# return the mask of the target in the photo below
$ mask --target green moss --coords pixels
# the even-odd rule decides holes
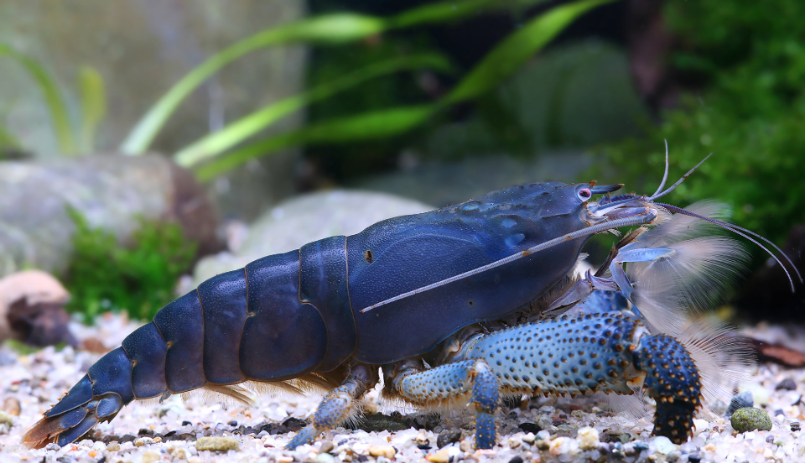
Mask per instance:
[[[669,201],[682,205],[698,200],[712,198],[732,204],[735,222],[782,244],[792,224],[805,222],[805,209],[798,204],[805,193],[802,175],[805,170],[805,88],[805,45],[792,38],[805,36],[805,1],[786,0],[737,6],[728,2],[695,2],[671,0],[666,7],[666,16],[669,26],[682,42],[682,49],[672,56],[672,63],[687,82],[703,88],[702,92],[685,96],[680,108],[663,114],[663,123],[657,127],[648,127],[643,138],[631,140],[602,149],[612,169],[595,173],[599,180],[625,182],[630,189],[651,194],[662,174],[663,138],[669,141],[673,181],[711,152],[715,153],[692,178],[675,191]]]
[[[177,224],[141,220],[140,228],[133,233],[130,244],[122,247],[113,234],[105,230],[90,227],[87,221],[78,211],[70,209],[69,213],[76,227],[73,239],[74,254],[66,274],[65,284],[71,295],[67,310],[84,314],[86,322],[90,322],[99,313],[110,310],[127,310],[134,317],[150,320],[157,311],[174,298],[173,290],[180,276],[188,270],[195,253],[196,244],[186,240]]]

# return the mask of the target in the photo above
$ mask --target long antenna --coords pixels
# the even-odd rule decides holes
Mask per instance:
[[[362,314],[374,309],[420,293],[428,291],[471,276],[479,274],[488,270],[502,266],[543,250],[575,239],[611,229],[648,223],[655,218],[655,214],[646,213],[602,223],[569,233],[524,250],[518,253],[474,269],[413,290],[409,291],[379,302],[360,310]]]
[[[789,257],[775,244],[761,235],[741,227],[722,221],[697,214],[675,206],[661,203],[653,203],[657,205],[665,208],[672,212],[698,218],[709,222],[733,232],[757,245],[770,255],[782,268],[789,280],[792,292],[795,292],[793,280],[787,268],[779,258],[761,243],[749,236],[752,235],[769,244],[777,250],[794,270],[794,271],[802,284],[803,278],[795,265]]]
[[[662,179],[661,183],[658,188],[655,192],[653,196],[658,195],[662,190],[667,180],[669,171],[669,156],[668,143],[666,138],[665,143],[665,168],[664,175]]]
[[[675,189],[679,185],[710,157],[714,154],[712,152],[680,178],[679,180],[666,190],[660,193],[656,193],[647,199],[653,200],[666,195]]]

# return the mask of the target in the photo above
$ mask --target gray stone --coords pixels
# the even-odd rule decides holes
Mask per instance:
[[[0,277],[27,266],[58,274],[66,268],[72,248],[71,238],[74,224],[67,211],[68,207],[74,208],[84,216],[92,227],[103,228],[112,232],[123,242],[141,225],[139,217],[148,220],[172,220],[181,224],[187,237],[201,243],[201,251],[214,252],[221,248],[216,234],[217,217],[204,192],[187,171],[180,169],[164,158],[157,156],[127,157],[114,155],[68,159],[60,158],[38,161],[14,161],[0,162],[0,215],[2,222],[0,229]]]
[[[745,391],[741,393],[736,395],[732,398],[724,416],[728,418],[732,416],[737,410],[743,408],[752,407],[754,403],[753,397],[751,391]]]
[[[221,273],[243,267],[249,262],[265,256],[294,250],[307,243],[331,236],[354,234],[377,222],[392,217],[423,212],[434,208],[418,202],[381,193],[336,190],[309,194],[285,201],[264,214],[255,222],[241,248],[235,253],[225,252],[202,259],[197,265],[194,272],[194,285]]]

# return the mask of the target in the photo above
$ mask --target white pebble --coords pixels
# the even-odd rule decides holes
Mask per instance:
[[[709,429],[709,422],[705,420],[699,419],[694,419],[693,422],[695,428],[694,435],[697,435]]]
[[[655,436],[650,442],[650,448],[654,448],[654,452],[660,453],[666,455],[673,451],[677,449],[677,446],[670,441],[670,439],[664,436]]]
[[[599,443],[599,433],[596,429],[589,427],[585,427],[578,430],[578,438],[577,436],[579,447],[583,450],[592,450],[597,448]]]
[[[578,452],[579,446],[578,442],[574,439],[566,437],[558,437],[550,441],[549,448],[550,453],[557,456],[565,454],[574,454]]]

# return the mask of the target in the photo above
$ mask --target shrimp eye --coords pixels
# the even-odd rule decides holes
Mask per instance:
[[[577,193],[579,198],[583,201],[589,200],[591,198],[592,194],[591,190],[588,188],[582,188]]]

